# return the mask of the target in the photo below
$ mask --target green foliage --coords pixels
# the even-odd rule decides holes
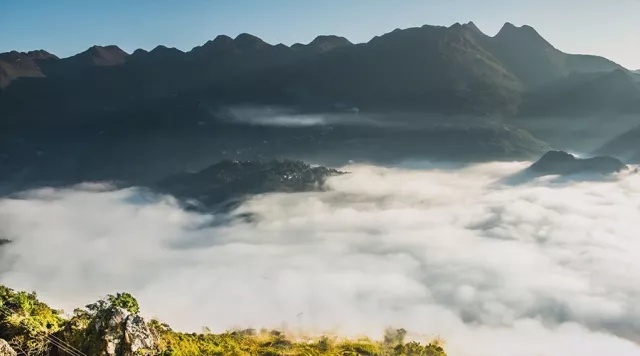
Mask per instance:
[[[139,311],[139,306],[137,301],[131,294],[127,293],[118,293],[114,296],[112,295],[108,295],[107,299],[111,306],[120,308],[124,309],[133,314],[137,314]]]
[[[112,310],[115,308],[121,308],[128,311],[129,313],[136,314],[139,312],[139,306],[137,301],[131,294],[127,293],[118,293],[115,295],[107,295],[107,297],[96,302],[88,305],[86,307],[91,313],[97,314],[106,311]]]
[[[263,331],[256,333],[252,330],[235,331],[222,334],[202,334],[173,332],[167,325],[154,320],[149,323],[160,337],[159,349],[162,356],[189,356],[210,355],[251,356],[255,355],[270,356],[434,356],[446,356],[443,349],[436,343],[424,345],[417,342],[403,343],[406,332],[402,329],[388,331],[384,341],[373,341],[367,338],[362,338],[355,340],[341,340],[324,336],[314,340],[289,340],[284,334],[277,331]]]
[[[381,342],[364,338],[352,340],[326,336],[309,339],[290,339],[282,332],[263,330],[257,332],[252,329],[231,331],[220,334],[213,334],[206,326],[201,333],[183,333],[172,330],[170,326],[153,319],[146,324],[158,340],[156,350],[144,354],[163,356],[252,356],[256,355],[265,356],[447,356],[438,342],[424,345],[414,341],[405,343],[406,331],[402,329],[387,329]],[[21,354],[44,356],[52,355],[50,346],[45,336],[52,335],[89,355],[99,354],[104,345],[103,337],[96,327],[96,321],[106,319],[119,308],[124,309],[133,314],[138,313],[140,307],[134,297],[127,293],[121,293],[110,295],[81,309],[75,309],[72,318],[63,319],[60,312],[50,308],[38,300],[35,293],[17,292],[0,285],[0,337],[9,341]]]
[[[32,355],[41,354],[46,354],[47,350],[47,344],[43,337],[62,328],[64,320],[60,316],[60,311],[52,309],[37,299],[36,293],[18,292],[4,286],[0,286],[0,338],[7,340],[14,348],[25,354],[28,349]]]

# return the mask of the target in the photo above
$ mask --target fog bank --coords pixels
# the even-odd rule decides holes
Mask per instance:
[[[502,185],[502,179],[526,167],[527,163],[488,163],[455,170],[414,170],[361,166],[344,167],[350,174],[329,179],[327,192],[262,195],[245,202],[235,213],[254,213],[257,219],[250,221],[181,211],[175,199],[139,189],[115,190],[107,185],[84,185],[66,189],[44,189],[27,192],[16,198],[0,200],[0,233],[14,242],[0,248],[0,283],[19,289],[36,290],[47,301],[68,311],[110,292],[129,291],[139,299],[145,315],[158,317],[179,330],[197,330],[206,325],[216,332],[235,327],[274,327],[315,334],[325,332],[380,337],[385,327],[404,327],[416,339],[443,338],[450,355],[640,355],[640,307],[636,306],[640,296],[640,218],[640,175],[628,172],[604,182],[551,183],[547,178],[516,186]]]

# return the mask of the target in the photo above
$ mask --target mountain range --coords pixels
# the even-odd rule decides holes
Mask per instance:
[[[142,101],[186,94],[210,105],[255,104],[286,105],[312,110],[329,110],[342,103],[365,110],[411,110],[463,114],[515,114],[525,108],[527,113],[542,113],[546,110],[556,110],[563,113],[589,108],[600,103],[581,99],[597,97],[598,92],[610,93],[610,88],[626,91],[623,99],[613,94],[601,100],[610,110],[632,110],[640,100],[640,89],[632,78],[633,74],[612,61],[596,56],[566,54],[554,47],[529,26],[516,27],[508,22],[494,37],[483,34],[472,22],[448,27],[428,26],[399,30],[377,37],[366,43],[353,44],[343,37],[321,35],[307,45],[271,45],[252,35],[242,34],[233,39],[222,35],[187,52],[161,46],[149,51],[140,49],[128,54],[116,46],[94,46],[79,54],[63,59],[42,50],[24,53],[14,52],[0,54],[0,107],[9,121],[22,122],[28,117],[33,119],[53,110],[67,116],[85,115],[95,111],[132,108]],[[554,97],[548,99],[549,87],[553,87]],[[33,100],[41,104],[34,107]]]
[[[199,170],[221,160],[289,158],[336,166],[352,160],[387,164],[410,159],[467,161],[535,158],[552,148],[595,150],[593,142],[603,143],[637,125],[640,111],[640,75],[600,56],[566,54],[545,40],[534,28],[506,23],[495,36],[487,36],[471,23],[398,29],[357,45],[340,36],[319,36],[308,44],[272,45],[253,35],[219,36],[187,52],[161,45],[150,51],[139,49],[130,54],[115,46],[94,46],[72,57],[60,58],[43,50],[0,53],[0,188],[7,184],[46,184],[108,179],[150,184],[185,170]],[[248,119],[237,113],[248,108],[254,110]],[[578,144],[580,137],[587,137],[585,147]]]

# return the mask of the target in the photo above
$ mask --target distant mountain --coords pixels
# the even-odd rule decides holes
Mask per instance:
[[[343,173],[336,170],[319,166],[313,167],[300,161],[275,160],[271,161],[223,161],[197,172],[178,174],[165,179],[157,185],[160,190],[184,199],[195,199],[206,207],[210,208],[228,201],[242,198],[248,195],[259,194],[271,192],[300,192],[321,189],[326,179]]]
[[[194,97],[210,106],[248,104],[289,105],[303,109],[326,110],[338,103],[346,103],[366,111],[393,110],[432,112],[455,114],[515,114],[527,98],[526,93],[575,73],[597,73],[622,69],[619,65],[601,57],[566,54],[555,48],[529,26],[517,27],[508,23],[493,37],[485,35],[472,23],[449,26],[428,26],[399,30],[374,38],[369,42],[355,45],[344,38],[336,36],[320,36],[308,44],[272,45],[250,34],[242,34],[233,39],[227,36],[220,36],[187,52],[160,46],[151,51],[137,50],[131,56],[115,46],[95,46],[80,54],[64,59],[48,61],[43,67],[38,60],[31,59],[27,70],[16,70],[15,59],[2,65],[2,91],[0,97],[1,126],[4,122],[32,124],[50,115],[66,121],[94,119],[106,109],[124,109],[138,106],[140,101],[162,99],[178,94]],[[19,80],[35,77],[39,80]]]
[[[583,115],[594,111],[640,113],[636,106],[637,86],[632,73],[602,57],[567,54],[555,48],[530,26],[517,27],[508,23],[494,36],[487,36],[472,23],[395,30],[358,45],[338,36],[319,36],[307,44],[273,45],[245,32],[234,38],[222,35],[186,52],[162,46],[129,54],[116,46],[95,46],[72,57],[60,59],[43,51],[0,54],[0,181],[16,184],[62,184],[88,180],[120,180],[144,184],[185,169],[200,169],[222,159],[249,159],[296,158],[323,164],[342,164],[349,160],[389,164],[406,159],[424,159],[466,161],[530,159],[550,150],[549,145],[514,125],[515,116]],[[286,115],[277,119],[285,124],[270,126],[224,119],[225,108],[248,107],[284,107],[299,115],[320,116],[318,125],[289,127]],[[342,115],[337,123],[322,120],[333,115]],[[552,119],[551,130],[556,132],[557,121]],[[374,115],[379,122],[367,122]]]
[[[614,138],[595,151],[594,154],[610,155],[627,161],[633,163],[640,163],[640,125]]]
[[[627,169],[627,166],[616,158],[603,156],[583,159],[578,158],[568,153],[561,151],[550,151],[529,167],[527,170],[537,175],[566,175],[589,174],[612,174]]]

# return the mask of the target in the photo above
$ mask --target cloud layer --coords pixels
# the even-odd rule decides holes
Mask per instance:
[[[490,163],[457,170],[409,170],[362,166],[346,167],[353,174],[332,178],[327,192],[262,195],[249,200],[237,211],[257,214],[253,221],[183,212],[174,199],[137,189],[114,190],[108,186],[85,185],[67,189],[43,189],[0,201],[0,232],[15,242],[4,247],[0,261],[0,282],[19,289],[38,290],[45,300],[67,309],[93,301],[106,293],[129,291],[139,299],[146,315],[159,317],[178,329],[197,330],[205,324],[218,331],[234,327],[275,327],[311,333],[334,332],[350,335],[380,336],[385,327],[404,327],[416,338],[442,337],[452,355],[640,355],[640,283],[640,218],[640,175],[628,172],[606,182],[551,183],[543,179],[512,187],[498,182],[524,167],[526,163]]]

